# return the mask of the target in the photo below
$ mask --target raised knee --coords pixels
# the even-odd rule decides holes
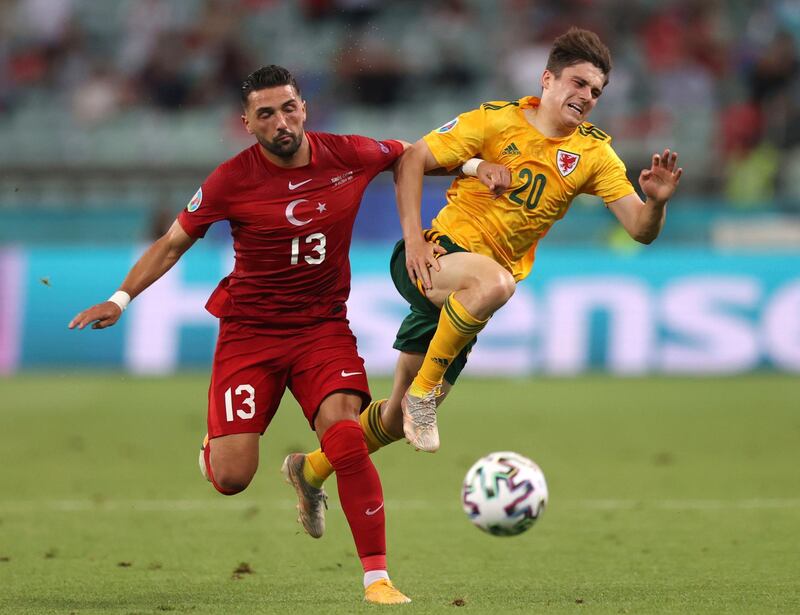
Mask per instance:
[[[490,278],[484,281],[482,288],[485,299],[485,303],[497,309],[505,304],[513,295],[516,289],[516,283],[512,275],[505,270],[501,270]]]
[[[220,468],[212,468],[214,479],[214,485],[221,494],[228,495],[234,495],[241,492],[247,488],[251,481],[254,473],[236,468],[230,468],[222,467]]]

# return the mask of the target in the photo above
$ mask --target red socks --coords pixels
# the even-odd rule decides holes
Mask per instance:
[[[365,572],[373,570],[386,570],[385,516],[382,489],[379,476],[369,457],[361,426],[357,421],[341,421],[329,428],[322,439],[322,449],[336,472],[338,489],[341,504],[351,529],[359,556]]]

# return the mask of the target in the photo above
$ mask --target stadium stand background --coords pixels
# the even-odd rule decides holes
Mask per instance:
[[[250,142],[239,125],[237,87],[245,75],[260,64],[280,63],[295,71],[309,104],[310,129],[413,140],[461,112],[487,100],[512,99],[539,91],[538,81],[551,40],[572,24],[598,31],[614,53],[615,69],[592,121],[609,133],[634,178],[656,148],[670,145],[679,151],[686,171],[662,241],[706,245],[796,245],[800,239],[800,94],[799,63],[800,11],[795,0],[626,2],[589,0],[566,4],[517,0],[486,1],[266,0],[4,0],[0,8],[0,242],[110,242],[148,239],[168,224],[212,167]],[[579,200],[547,241],[585,244],[617,241],[614,221],[592,200]],[[391,181],[386,178],[371,188],[356,231],[356,240],[388,241],[398,234]],[[428,183],[424,209],[428,216],[441,204],[442,178]]]
[[[218,224],[165,276],[134,301],[120,325],[99,333],[69,331],[65,325],[78,311],[110,294],[146,244],[168,227],[213,167],[252,142],[241,127],[238,88],[245,75],[262,64],[281,63],[296,73],[309,104],[309,129],[412,140],[482,102],[538,94],[538,81],[552,39],[573,24],[596,30],[611,47],[616,65],[592,120],[611,135],[634,180],[656,149],[677,148],[686,171],[659,240],[646,248],[631,241],[598,199],[580,196],[538,249],[535,271],[483,333],[466,372],[475,376],[571,375],[591,371],[627,376],[645,374],[733,375],[762,369],[800,373],[800,93],[798,50],[800,15],[797,0],[629,2],[582,0],[562,6],[545,1],[205,0],[0,0],[0,376],[38,370],[109,370],[137,374],[166,374],[187,369],[207,370],[215,342],[216,322],[202,307],[218,280],[230,271],[232,257],[227,224]],[[371,376],[391,374],[396,358],[391,341],[406,308],[387,275],[389,252],[400,234],[390,173],[371,183],[358,216],[351,256],[353,283],[348,313]],[[447,178],[428,178],[423,197],[423,222],[441,206]]]

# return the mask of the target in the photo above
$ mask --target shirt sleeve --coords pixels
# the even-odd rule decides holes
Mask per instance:
[[[450,170],[469,159],[476,156],[483,150],[485,126],[485,111],[482,107],[462,114],[424,136],[423,138],[439,165]]]
[[[222,167],[218,167],[212,174],[208,176],[201,186],[177,218],[181,226],[188,235],[194,238],[200,238],[204,237],[209,227],[214,223],[227,218],[228,209],[225,194],[225,174]]]
[[[607,204],[635,192],[634,188],[627,177],[625,165],[607,142],[604,146],[604,150],[596,170],[589,181],[584,187],[583,192],[600,197]]]
[[[357,135],[350,135],[348,138],[353,146],[358,160],[371,176],[374,176],[390,167],[404,151],[403,144],[395,140],[378,141],[370,138]]]

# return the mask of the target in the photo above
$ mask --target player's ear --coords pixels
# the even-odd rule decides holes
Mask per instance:
[[[253,134],[253,132],[249,125],[249,122],[246,114],[241,114],[241,119],[246,130],[248,134]]]
[[[554,77],[553,73],[546,68],[542,74],[540,81],[540,84],[543,90],[549,88],[551,84]]]

